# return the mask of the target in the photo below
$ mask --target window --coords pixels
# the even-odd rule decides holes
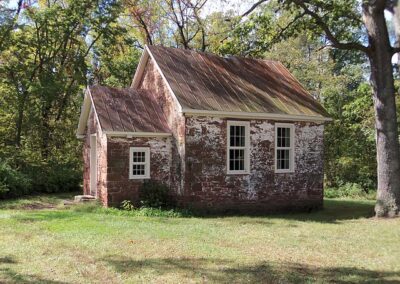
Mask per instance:
[[[249,169],[249,122],[244,122],[238,121],[234,122],[232,121],[228,121],[227,130],[227,174],[244,174],[248,173]]]
[[[143,147],[134,147],[130,148],[130,161],[129,178],[132,179],[143,179],[150,178],[150,152],[149,148]]]
[[[292,172],[294,171],[294,124],[275,124],[275,172],[279,173]]]

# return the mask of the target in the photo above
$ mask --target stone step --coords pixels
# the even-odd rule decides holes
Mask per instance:
[[[78,203],[83,202],[97,201],[95,200],[97,199],[93,196],[89,195],[78,195],[74,197],[74,202]]]

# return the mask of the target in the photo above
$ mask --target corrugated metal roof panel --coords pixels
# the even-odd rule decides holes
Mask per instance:
[[[154,96],[143,90],[135,90],[131,88],[122,89],[95,85],[89,88],[97,114],[99,118],[102,130],[106,131],[129,132],[142,132],[169,133],[170,129],[168,128],[166,119]]]
[[[237,57],[222,58],[213,54],[180,49],[155,46],[148,46],[149,49],[164,75],[181,105],[185,109],[213,111],[250,112],[296,115],[328,116],[324,109],[301,85],[280,62]]]

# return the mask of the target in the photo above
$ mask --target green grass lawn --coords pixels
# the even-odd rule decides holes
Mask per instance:
[[[135,283],[139,282],[166,283],[240,283],[335,282],[348,283],[375,282],[400,283],[400,219],[379,220],[372,218],[373,201],[326,200],[324,210],[315,213],[275,215],[260,217],[241,216],[231,217],[177,218],[120,216],[99,211],[94,213],[58,205],[64,196],[41,196],[0,203],[0,283]]]

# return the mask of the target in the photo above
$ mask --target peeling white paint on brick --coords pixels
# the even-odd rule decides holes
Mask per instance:
[[[186,187],[189,194],[193,195],[195,199],[219,206],[218,202],[232,202],[237,205],[247,201],[255,205],[265,202],[277,202],[291,204],[297,202],[307,204],[307,199],[318,204],[322,203],[323,131],[323,126],[310,123],[295,123],[295,153],[296,169],[294,173],[276,174],[274,170],[274,156],[275,122],[263,120],[250,120],[250,173],[246,175],[226,175],[226,120],[220,118],[204,117],[191,117],[186,119],[186,155],[189,166]]]

